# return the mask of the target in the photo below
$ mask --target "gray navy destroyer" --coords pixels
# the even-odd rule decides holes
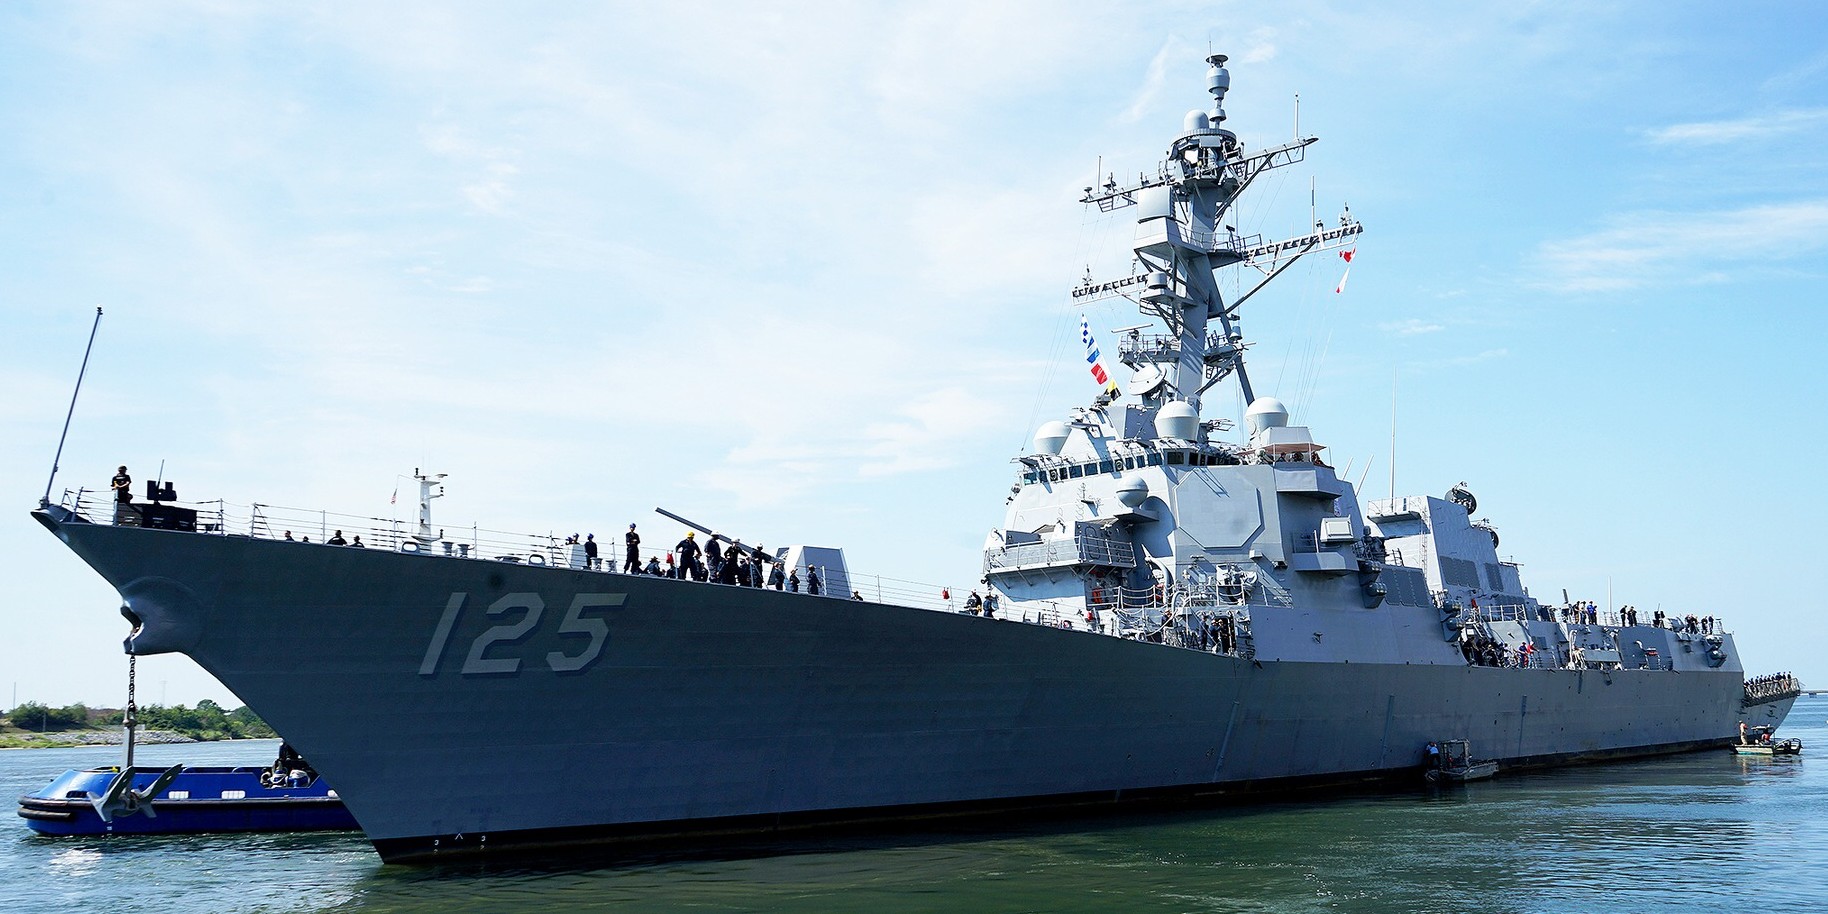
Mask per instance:
[[[823,595],[622,572],[589,560],[582,544],[470,532],[449,537],[430,522],[440,477],[422,473],[418,524],[344,519],[370,548],[324,545],[323,514],[178,501],[168,487],[139,502],[76,490],[33,515],[122,594],[132,654],[187,653],[315,761],[387,861],[419,861],[561,846],[740,836],[1012,810],[1196,803],[1271,789],[1421,777],[1430,744],[1461,741],[1507,770],[1731,746],[1743,723],[1779,725],[1801,687],[1789,676],[1746,680],[1734,636],[1710,615],[1696,622],[1533,599],[1466,490],[1364,502],[1282,404],[1252,388],[1238,309],[1302,255],[1351,248],[1363,228],[1349,213],[1288,240],[1239,235],[1232,205],[1266,171],[1302,161],[1314,137],[1251,151],[1225,126],[1226,57],[1209,57],[1210,108],[1190,112],[1155,173],[1089,188],[1082,203],[1136,217],[1133,275],[1083,285],[1074,297],[1128,297],[1152,323],[1120,333],[1118,357],[1135,376],[1038,431],[982,560],[985,600],[960,613],[951,603],[883,594],[849,572],[841,550],[806,546],[745,553],[824,582]],[[1244,426],[1201,416],[1202,397],[1222,383],[1242,392]],[[1228,300],[1219,292],[1229,269],[1256,283]],[[317,533],[318,543],[294,542],[283,526]]]

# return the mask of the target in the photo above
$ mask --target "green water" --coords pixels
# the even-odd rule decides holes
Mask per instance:
[[[1194,813],[1120,817],[803,844],[769,856],[653,861],[612,866],[412,868],[382,866],[358,835],[219,836],[95,840],[37,838],[17,819],[0,843],[0,911],[309,912],[864,912],[1433,912],[1744,911],[1749,900],[1794,911],[1828,910],[1828,697],[1800,700],[1784,731],[1811,746],[1802,760],[1739,759],[1724,750],[1642,762],[1517,775],[1453,789],[1418,788],[1275,802]],[[10,798],[40,786],[65,768],[113,763],[114,749],[0,751],[0,786]],[[271,759],[273,742],[143,748],[141,762],[258,763]]]

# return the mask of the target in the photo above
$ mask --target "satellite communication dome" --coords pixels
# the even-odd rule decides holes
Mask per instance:
[[[1205,111],[1196,109],[1187,113],[1184,120],[1184,133],[1190,133],[1210,129],[1210,121]]]
[[[1144,365],[1136,370],[1126,388],[1131,395],[1141,397],[1152,393],[1166,383],[1166,377],[1160,369],[1151,365]]]
[[[1253,436],[1268,428],[1287,427],[1289,419],[1289,411],[1281,401],[1272,397],[1260,397],[1252,401],[1246,411],[1245,418],[1250,432]]]
[[[1464,509],[1469,516],[1476,512],[1479,503],[1463,481],[1450,489],[1447,495],[1448,500]]]
[[[1070,430],[1064,422],[1054,420],[1043,424],[1036,432],[1033,440],[1035,451],[1042,454],[1059,455],[1070,435]]]
[[[1175,400],[1163,406],[1155,418],[1156,433],[1162,437],[1196,441],[1199,418],[1197,411],[1185,401]]]
[[[1138,507],[1148,499],[1150,493],[1147,482],[1138,476],[1126,475],[1117,483],[1115,490],[1118,500],[1127,507],[1133,509]]]

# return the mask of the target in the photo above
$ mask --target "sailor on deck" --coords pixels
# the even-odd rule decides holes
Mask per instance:
[[[624,572],[631,574],[640,574],[642,570],[639,559],[639,547],[641,539],[636,530],[636,524],[631,523],[625,536],[626,552]]]
[[[683,539],[676,545],[675,549],[679,557],[680,576],[684,579],[695,579],[698,575],[700,568],[699,560],[700,548],[695,540],[695,532],[688,531]]]

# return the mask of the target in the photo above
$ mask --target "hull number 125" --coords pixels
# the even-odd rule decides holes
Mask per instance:
[[[519,592],[504,595],[486,607],[486,616],[505,620],[482,631],[470,644],[460,670],[462,675],[515,675],[521,671],[525,650],[517,651],[540,622],[547,606],[539,593]],[[552,650],[543,655],[546,667],[557,673],[580,673],[599,659],[610,634],[607,621],[587,615],[595,611],[624,605],[626,594],[577,593],[555,631],[572,642],[570,650]],[[421,676],[435,676],[446,652],[448,642],[467,601],[468,593],[454,592],[432,634],[418,671]]]

